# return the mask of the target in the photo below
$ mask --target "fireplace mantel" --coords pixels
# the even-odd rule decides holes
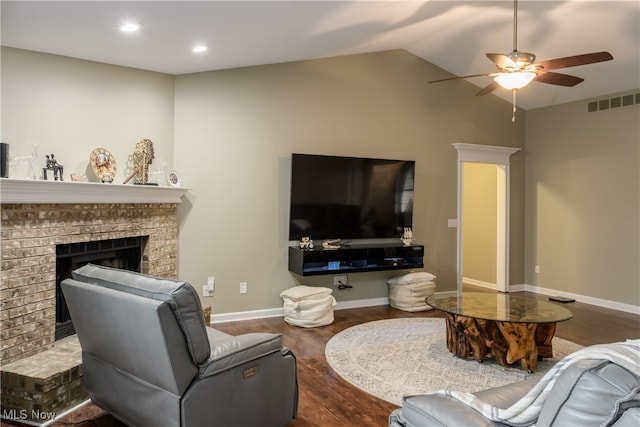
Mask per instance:
[[[0,181],[0,203],[5,204],[13,203],[26,204],[59,204],[72,203],[76,204],[85,203],[181,203],[182,196],[189,190],[188,188],[155,186],[130,185],[101,183],[34,180],[27,180],[3,178]]]

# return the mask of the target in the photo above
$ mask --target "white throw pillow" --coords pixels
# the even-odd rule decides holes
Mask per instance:
[[[282,297],[294,301],[306,300],[313,299],[321,299],[326,297],[332,294],[332,289],[324,287],[319,287],[303,285],[299,285],[288,289],[284,291],[279,295]]]
[[[430,282],[435,280],[437,278],[433,274],[426,272],[413,272],[404,275],[395,277],[388,280],[388,284],[405,285],[423,282]]]

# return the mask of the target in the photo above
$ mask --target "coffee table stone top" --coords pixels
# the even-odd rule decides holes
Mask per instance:
[[[426,303],[431,307],[450,314],[473,318],[504,322],[519,323],[552,323],[570,320],[573,316],[571,311],[557,304],[529,297],[489,293],[463,292],[459,295],[457,291],[439,292],[427,298]]]

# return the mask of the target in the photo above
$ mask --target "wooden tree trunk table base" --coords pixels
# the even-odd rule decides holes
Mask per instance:
[[[488,320],[445,313],[446,325],[446,337],[448,350],[455,355],[462,358],[472,358],[480,362],[493,356],[501,366],[509,366],[517,361],[523,369],[532,372],[537,369],[537,362],[543,358],[549,358],[553,356],[552,341],[556,328],[556,322],[540,323],[522,323]]]

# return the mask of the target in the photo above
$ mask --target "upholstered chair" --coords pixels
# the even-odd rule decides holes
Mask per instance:
[[[280,426],[288,424],[296,416],[298,393],[296,362],[293,354],[283,346],[281,336],[273,333],[254,333],[232,336],[205,325],[199,295],[188,282],[154,277],[138,273],[88,264],[74,271],[72,277],[62,282],[62,288],[82,349],[84,383],[93,402],[129,426],[244,426]]]

